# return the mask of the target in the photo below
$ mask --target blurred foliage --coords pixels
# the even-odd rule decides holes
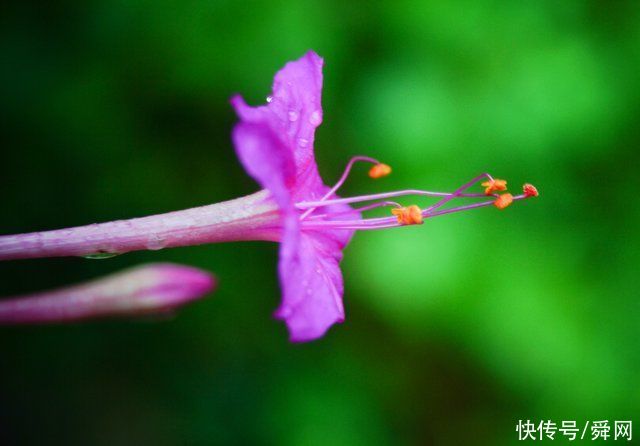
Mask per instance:
[[[214,271],[220,279],[219,292],[167,321],[126,321],[39,328],[1,329],[0,440],[2,444],[128,445],[219,444],[343,445],[366,444],[512,444],[518,419],[586,420],[627,419],[640,423],[640,375],[638,283],[640,210],[637,199],[640,128],[640,3],[592,1],[311,2],[175,0],[57,2],[9,2],[0,13],[0,103],[3,185],[0,233],[27,232],[144,215],[226,200],[257,189],[238,164],[229,137],[235,119],[227,100],[232,93],[241,92],[254,104],[265,100],[275,70],[312,47],[325,58],[324,121],[315,143],[321,171],[328,183],[338,177],[347,158],[358,153],[375,156],[394,166],[393,176],[375,183],[356,173],[346,186],[347,194],[410,187],[449,191],[483,170],[508,179],[514,189],[527,180],[537,185],[542,196],[500,212],[487,209],[427,221],[422,227],[357,234],[346,253],[344,265],[348,319],[317,343],[289,345],[284,326],[270,317],[280,297],[276,275],[277,246],[264,243],[229,244],[127,254],[110,260],[59,259],[7,262],[0,265],[1,295],[27,292],[83,280],[146,261],[177,261]]]

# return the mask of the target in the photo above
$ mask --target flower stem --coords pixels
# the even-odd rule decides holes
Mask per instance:
[[[233,200],[205,206],[151,216],[69,228],[57,230],[0,236],[0,260],[71,256],[83,256],[91,258],[107,257],[136,250],[156,250],[168,247],[188,246],[209,243],[248,240],[278,240],[280,231],[280,213],[277,206],[267,191],[261,191],[254,194]]]

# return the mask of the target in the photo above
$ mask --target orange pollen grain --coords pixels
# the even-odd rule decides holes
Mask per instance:
[[[386,164],[383,163],[379,163],[372,166],[369,171],[369,177],[376,179],[386,176],[390,174],[392,170],[390,166]]]
[[[421,209],[416,205],[412,205],[405,207],[395,208],[391,210],[391,213],[396,216],[399,224],[404,225],[423,224],[423,219]]]
[[[494,205],[499,209],[504,209],[510,205],[513,201],[513,197],[510,193],[506,193],[501,195],[494,201]]]
[[[485,194],[490,195],[494,192],[501,191],[505,191],[507,188],[507,183],[505,180],[497,179],[491,179],[491,180],[481,183],[482,186],[485,187]]]
[[[523,185],[523,192],[526,197],[537,197],[539,194],[537,188],[531,184],[527,183]]]

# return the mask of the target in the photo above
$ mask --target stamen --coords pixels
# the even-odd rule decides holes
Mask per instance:
[[[531,184],[527,183],[523,185],[523,192],[526,198],[527,197],[537,197],[539,194],[537,188]]]
[[[490,179],[490,180],[482,183],[481,186],[485,187],[485,195],[490,195],[495,192],[507,190],[506,184],[508,183],[504,180],[498,179]]]
[[[466,205],[439,211],[429,213],[428,215],[424,215],[426,211],[423,211],[423,217],[433,217],[472,209],[489,206],[491,205],[495,205],[495,200],[493,201],[488,201]],[[521,200],[527,198],[524,194],[523,195],[513,196],[511,201],[516,201]],[[511,195],[509,194],[503,194],[506,195]]]
[[[452,193],[446,192],[435,192],[422,190],[410,189],[383,193],[358,196],[320,201],[303,201],[295,204],[296,208],[303,210],[311,208],[315,209],[319,207],[340,204],[346,204],[362,202],[411,195],[442,197],[452,198],[459,197],[473,198],[484,197],[486,196],[481,193],[464,193],[456,192]]]
[[[343,220],[337,219],[326,219],[337,215],[348,214],[352,211],[347,211],[335,213],[331,212],[312,216],[311,220],[302,222],[303,227],[310,229],[322,229],[369,230],[389,228],[422,223],[424,219],[438,216],[492,205],[502,210],[513,202],[534,196],[538,193],[534,186],[526,183],[523,187],[523,194],[515,196],[505,193],[501,195],[491,194],[495,199],[446,209],[436,210],[454,198],[465,197],[486,197],[485,193],[466,193],[465,190],[486,178],[493,186],[499,188],[506,187],[506,180],[495,180],[487,173],[483,173],[460,187],[452,193],[435,192],[419,190],[406,190],[377,194],[310,202],[301,202],[294,204],[298,209],[307,210],[332,205],[354,203],[407,195],[435,196],[444,197],[433,205],[423,210],[415,205],[403,207],[397,203],[388,201],[382,201],[358,208],[353,210],[359,212],[387,205],[391,205],[397,207],[391,211],[393,217],[360,218]]]
[[[426,211],[430,212],[436,209],[441,207],[445,204],[452,199],[456,197],[469,196],[471,195],[478,196],[478,194],[463,194],[462,192],[474,185],[482,179],[487,178],[490,182],[494,181],[493,177],[487,173],[483,173],[474,178],[470,181],[464,184],[454,191],[454,193],[449,195],[426,209]],[[482,194],[479,195],[482,196]]]
[[[494,205],[499,209],[502,210],[509,206],[513,201],[513,197],[510,193],[506,193],[501,195],[494,201]]]
[[[392,201],[383,201],[356,208],[354,208],[346,211],[313,215],[308,218],[308,220],[315,220],[322,219],[335,216],[340,215],[350,214],[356,212],[360,213],[366,211],[381,207],[392,206],[398,208],[402,207],[402,205],[396,202]]]
[[[392,170],[390,166],[386,164],[382,163],[375,164],[377,165],[372,166],[370,170],[369,171],[369,177],[375,179],[377,179],[386,176],[390,174]]]
[[[345,182],[353,166],[357,162],[366,162],[374,164],[374,167],[381,164],[379,161],[373,158],[364,156],[357,156],[350,159],[345,168],[342,175],[338,181],[319,201],[323,202],[333,195]],[[300,220],[304,220],[308,215],[312,213],[315,208],[310,208],[301,215]]]
[[[397,217],[397,222],[402,225],[423,224],[422,210],[416,205],[409,205],[411,206],[396,208],[391,210],[391,213]]]
[[[324,228],[358,230],[370,230],[390,228],[404,226],[398,222],[396,217],[387,217],[383,218],[376,218],[349,220],[318,221],[316,220],[303,222],[303,227],[311,229],[320,229]],[[491,200],[437,211],[422,210],[421,214],[424,219],[488,206],[495,205],[495,200]],[[512,197],[512,201],[517,201],[527,198],[524,194]]]

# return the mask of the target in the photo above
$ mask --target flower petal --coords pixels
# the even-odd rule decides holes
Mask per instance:
[[[283,301],[275,316],[286,321],[292,342],[304,342],[319,338],[335,323],[344,322],[343,293],[343,282],[339,264],[342,257],[342,242],[331,237],[317,233],[302,233],[297,240],[285,238],[282,242],[279,270],[283,294]]]
[[[248,172],[252,176],[266,189],[270,192],[280,209],[282,229],[280,252],[280,258],[294,256],[297,249],[300,235],[300,226],[297,212],[294,207],[288,182],[294,178],[294,169],[293,160],[268,127],[259,124],[247,122],[241,122],[234,127],[232,137],[240,159]]]
[[[268,127],[258,123],[240,122],[233,128],[232,137],[238,156],[248,173],[258,181],[261,186],[270,191],[277,203],[283,211],[293,212],[293,205],[289,188],[294,177],[295,169],[293,159],[288,151],[281,143],[273,132]]]
[[[275,75],[272,95],[263,106],[249,107],[240,96],[232,97],[231,102],[241,120],[234,129],[233,140],[238,155],[245,168],[262,186],[270,191],[281,210],[282,220],[279,273],[283,296],[282,303],[275,316],[286,321],[292,342],[304,342],[321,337],[331,325],[344,320],[344,311],[342,302],[343,284],[339,264],[345,247],[354,231],[339,230],[328,233],[314,231],[301,233],[298,212],[294,206],[295,202],[306,199],[318,199],[330,189],[323,184],[318,172],[313,150],[315,129],[322,121],[321,97],[322,81],[322,59],[311,51],[298,60],[289,63]],[[346,205],[325,207],[320,212],[336,213],[344,218],[359,216]]]
[[[323,185],[317,170],[314,154],[315,129],[322,121],[321,95],[322,85],[322,69],[323,61],[314,51],[310,51],[299,60],[287,63],[275,76],[272,93],[266,105],[255,107],[248,106],[240,95],[230,99],[242,123],[250,123],[263,127],[264,131],[260,133],[265,138],[268,130],[272,135],[266,138],[272,142],[257,146],[262,152],[262,159],[271,159],[271,163],[278,164],[278,160],[287,159],[286,163],[293,162],[295,170],[285,172],[285,183],[292,189],[294,199],[317,198]],[[255,157],[242,156],[245,149],[234,140],[237,152],[245,167],[259,183],[266,187],[263,173],[254,167],[261,162]]]

